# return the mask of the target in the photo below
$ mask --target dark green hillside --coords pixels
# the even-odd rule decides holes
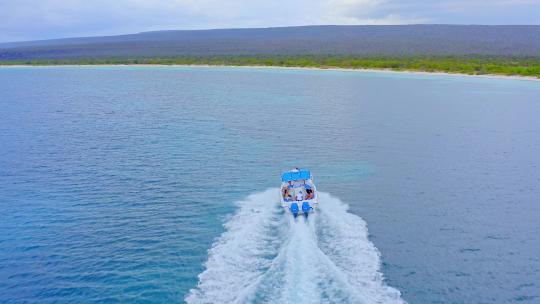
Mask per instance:
[[[381,26],[314,26],[244,29],[194,30],[184,31],[161,31],[117,36],[61,39],[0,44],[0,64],[145,64],[262,65],[331,68],[364,68],[447,72],[454,73],[515,75],[540,77],[539,67],[540,55],[540,26],[424,25],[385,25]]]

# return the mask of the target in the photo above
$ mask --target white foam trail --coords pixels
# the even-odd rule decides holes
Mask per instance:
[[[279,189],[270,189],[264,192],[257,193],[238,203],[239,210],[225,225],[226,230],[209,251],[209,258],[205,265],[207,269],[200,274],[198,287],[191,290],[185,300],[189,303],[404,303],[398,290],[385,285],[380,270],[380,254],[368,238],[366,223],[359,217],[347,212],[348,206],[326,193],[319,193],[319,210],[306,221],[302,218],[294,220],[291,215],[284,214],[278,202]]]

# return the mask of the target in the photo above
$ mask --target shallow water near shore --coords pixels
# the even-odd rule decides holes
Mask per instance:
[[[342,302],[365,303],[533,303],[540,301],[540,204],[540,121],[539,82],[437,75],[283,69],[206,67],[108,67],[1,68],[0,76],[0,302],[19,303],[189,302],[322,303]],[[321,212],[308,222],[292,222],[276,206],[280,172],[295,166],[310,168],[322,193]]]

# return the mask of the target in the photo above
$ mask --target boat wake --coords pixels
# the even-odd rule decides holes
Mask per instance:
[[[385,285],[380,268],[380,256],[378,251],[368,238],[366,223],[359,217],[347,212],[348,206],[336,198],[326,193],[319,193],[319,210],[306,220],[302,217],[294,219],[289,215],[284,215],[282,209],[277,202],[279,188],[251,195],[244,200],[237,203],[239,211],[225,223],[226,230],[210,249],[205,271],[200,274],[198,286],[190,291],[185,300],[190,303],[404,303],[398,290]]]

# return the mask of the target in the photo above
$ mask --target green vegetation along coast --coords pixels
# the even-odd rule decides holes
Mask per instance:
[[[127,65],[147,64],[160,65],[214,65],[247,66],[292,67],[317,68],[371,69],[377,69],[399,71],[413,71],[455,73],[474,75],[498,75],[532,77],[540,78],[540,58],[482,57],[367,57],[345,56],[207,56],[201,57],[187,56],[185,57],[148,58],[111,58],[89,59],[54,59],[20,60],[0,61],[0,65],[30,65],[34,66],[45,65]]]

